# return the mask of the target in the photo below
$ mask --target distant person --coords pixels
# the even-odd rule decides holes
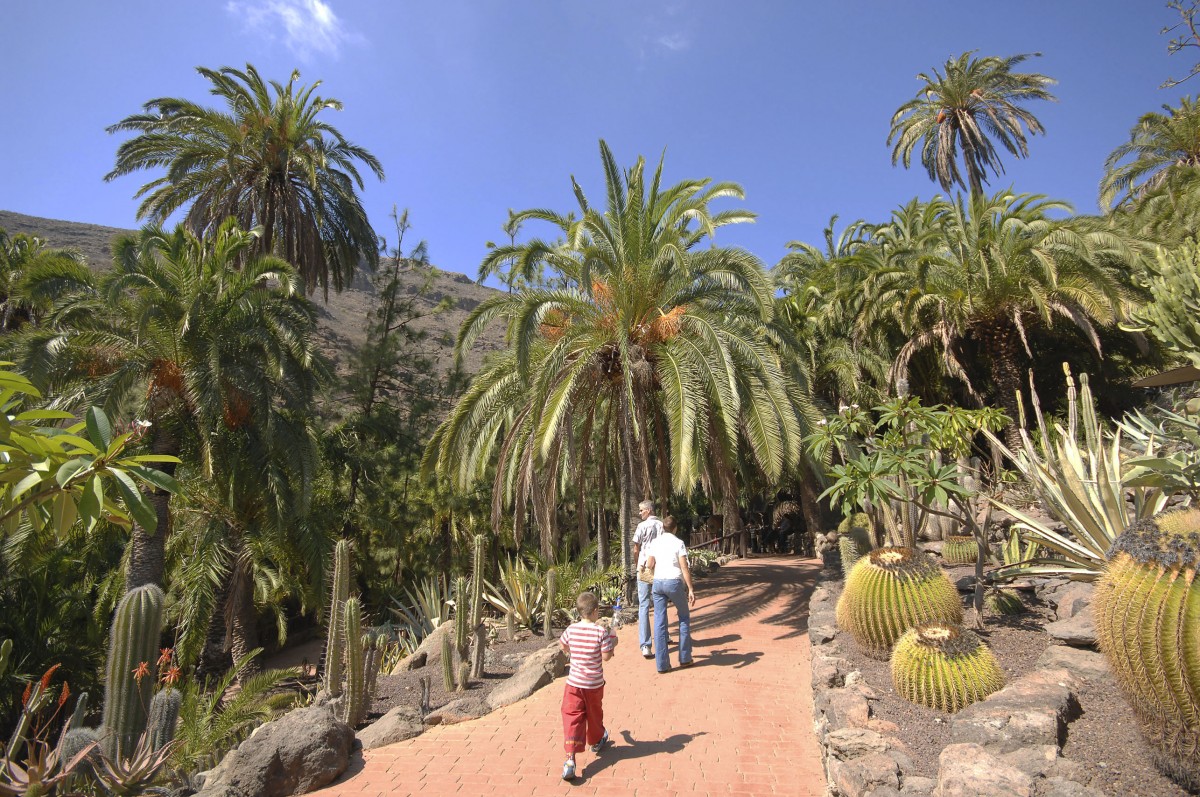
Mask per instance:
[[[585,744],[589,745],[593,753],[599,753],[609,743],[609,735],[604,726],[602,705],[604,686],[603,662],[612,658],[618,639],[609,629],[599,623],[599,600],[593,592],[583,592],[577,597],[576,604],[581,620],[567,627],[559,638],[559,644],[571,661],[561,707],[564,732],[564,747],[568,756],[563,768],[562,779],[569,780],[576,778],[576,754],[583,751]]]
[[[633,554],[637,562],[639,577],[637,584],[639,604],[639,643],[641,654],[645,659],[653,658],[651,631],[649,619],[649,612],[652,601],[650,581],[641,579],[642,570],[646,565],[646,547],[663,532],[663,524],[654,514],[654,503],[648,499],[639,503],[638,509],[641,520],[634,531],[632,540]]]
[[[663,522],[664,532],[651,542],[646,551],[647,566],[653,569],[652,597],[654,606],[654,633],[656,666],[659,673],[666,673],[671,669],[667,645],[668,631],[668,602],[674,604],[678,615],[679,629],[678,659],[680,668],[693,666],[690,632],[690,607],[695,603],[695,595],[687,558],[687,550],[682,541],[674,534],[675,520],[669,516]]]

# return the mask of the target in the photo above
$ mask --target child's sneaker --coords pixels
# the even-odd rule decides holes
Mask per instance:
[[[562,779],[567,780],[573,780],[576,776],[576,765],[574,760],[567,760],[563,765]]]
[[[606,728],[600,740],[590,748],[593,753],[599,753],[608,745],[610,740],[608,732]]]

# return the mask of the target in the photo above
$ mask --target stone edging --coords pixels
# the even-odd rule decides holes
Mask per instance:
[[[1058,645],[1049,647],[1034,669],[992,696],[950,717],[953,742],[941,751],[937,779],[905,774],[913,766],[904,743],[892,735],[899,729],[892,723],[872,716],[871,703],[878,696],[842,654],[842,640],[835,623],[835,602],[829,588],[819,585],[810,600],[809,635],[811,644],[814,728],[820,747],[830,795],[845,797],[1002,797],[1029,797],[1036,792],[1041,797],[1103,797],[1103,792],[1079,782],[1084,772],[1081,765],[1060,756],[1068,723],[1080,715],[1076,693],[1084,681],[1107,674],[1107,665],[1100,653]],[[1073,602],[1071,616],[1087,609]]]

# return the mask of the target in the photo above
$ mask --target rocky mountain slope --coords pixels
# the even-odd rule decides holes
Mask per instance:
[[[465,275],[434,269],[432,285],[427,293],[417,298],[417,312],[424,316],[413,325],[426,333],[439,352],[439,365],[447,368],[452,364],[454,342],[461,324],[471,310],[494,293],[494,289],[479,285]],[[331,293],[327,304],[319,294],[314,296],[319,315],[318,333],[322,350],[333,358],[339,370],[344,370],[350,352],[364,341],[366,320],[375,292],[368,273],[360,271],[350,288],[339,294]],[[0,209],[0,227],[11,234],[24,233],[42,237],[52,247],[73,248],[83,253],[91,267],[99,270],[106,268],[110,259],[109,248],[113,237],[131,231],[97,225],[39,218]],[[495,325],[486,331],[466,358],[466,369],[473,372],[478,369],[486,353],[501,349],[504,345],[502,328]],[[422,288],[428,271],[409,271],[401,276],[407,292],[415,296]],[[451,301],[451,308],[434,314],[434,308],[447,296]]]

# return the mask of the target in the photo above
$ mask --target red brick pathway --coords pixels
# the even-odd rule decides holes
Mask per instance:
[[[415,739],[367,752],[336,785],[317,793],[324,796],[481,795],[520,797],[527,795],[635,795],[791,795],[820,797],[826,790],[813,729],[807,606],[818,563],[792,557],[762,557],[734,562],[699,581],[692,621],[695,667],[659,676],[638,651],[636,625],[622,627],[616,656],[606,664],[605,720],[615,744],[597,756],[587,751],[579,756],[580,776],[572,783],[562,781],[561,679],[524,701],[471,722],[435,727]]]

